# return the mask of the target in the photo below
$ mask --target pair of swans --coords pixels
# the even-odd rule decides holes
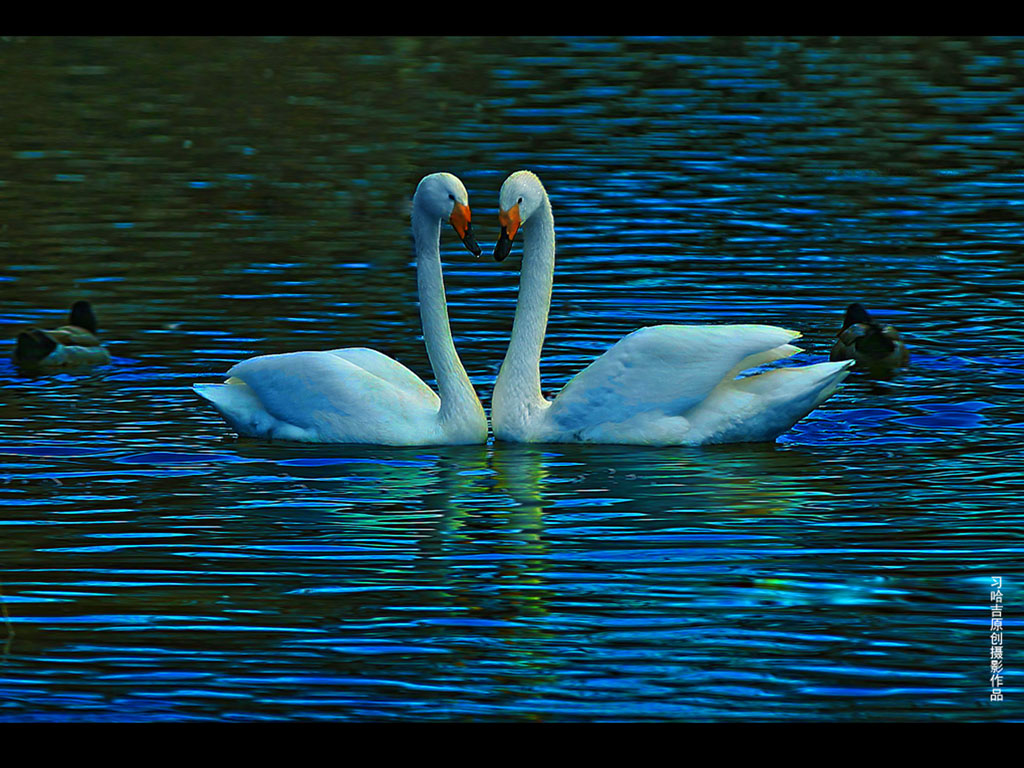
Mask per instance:
[[[740,372],[795,354],[797,332],[766,325],[691,326],[665,325],[643,328],[626,336],[569,382],[552,402],[542,397],[539,366],[550,306],[555,257],[554,224],[548,195],[536,174],[521,170],[508,177],[499,192],[501,234],[494,256],[505,259],[518,232],[523,232],[522,277],[510,344],[494,387],[491,417],[495,439],[518,442],[578,442],[660,445],[681,445],[772,440],[830,396],[848,373],[852,361],[781,368],[738,379]],[[240,435],[309,442],[402,445],[470,444],[487,442],[487,418],[453,344],[446,304],[440,258],[440,226],[447,219],[471,253],[480,254],[472,232],[467,191],[460,180],[449,173],[425,176],[414,194],[412,216],[421,316],[426,348],[440,390],[436,394],[408,368],[373,349],[353,348],[259,356],[233,366],[225,383],[193,386]]]

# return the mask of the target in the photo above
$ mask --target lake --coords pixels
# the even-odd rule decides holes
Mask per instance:
[[[0,45],[0,330],[7,346],[25,327],[61,325],[73,300],[91,301],[114,361],[90,371],[33,376],[0,357],[0,721],[1003,721],[1023,719],[1017,641],[1024,570],[1022,482],[1024,38],[47,38],[5,37]],[[856,372],[834,396],[774,442],[685,448],[505,444],[412,448],[299,444],[241,439],[190,388],[257,354],[354,346],[375,347],[434,383],[421,338],[409,217],[411,195],[423,174],[448,170],[465,181],[484,258],[475,261],[446,227],[441,249],[455,343],[485,407],[509,339],[522,244],[500,265],[488,256],[499,234],[497,195],[505,176],[524,167],[537,172],[551,196],[559,252],[542,375],[549,396],[621,336],[647,324],[769,323],[801,331],[799,365],[826,360],[848,303],[857,301],[904,333],[911,365],[884,382]],[[1001,579],[1008,650],[1002,701],[991,701],[993,579]]]

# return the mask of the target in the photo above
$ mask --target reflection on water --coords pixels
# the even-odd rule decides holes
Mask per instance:
[[[666,720],[1019,720],[1014,659],[1007,655],[1006,701],[989,703],[989,582],[1002,576],[1011,646],[1015,585],[1021,584],[1020,415],[1024,350],[1020,336],[1019,136],[1024,129],[1020,41],[1013,39],[171,39],[0,39],[0,333],[11,340],[25,325],[59,325],[73,299],[90,299],[115,360],[92,371],[29,376],[0,359],[1,720]],[[847,303],[861,301],[905,335],[912,364],[888,382],[855,374],[837,395],[773,444],[654,450],[618,446],[504,445],[403,449],[239,441],[189,390],[253,354],[365,344],[395,357],[432,382],[419,330],[407,204],[421,175],[447,169],[465,180],[481,245],[497,236],[497,191],[506,174],[523,166],[539,172],[552,197],[560,246],[542,383],[551,393],[629,330],[657,323],[769,322],[803,331],[797,365],[826,359]],[[509,335],[520,261],[476,262],[448,238],[442,244],[455,342],[486,406]]]

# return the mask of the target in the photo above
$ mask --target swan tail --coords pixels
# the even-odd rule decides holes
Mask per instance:
[[[847,361],[822,363],[806,366],[780,368],[725,383],[695,412],[688,415],[692,422],[693,437],[705,442],[771,441],[781,435],[831,396],[849,373],[855,361]]]
[[[781,397],[791,401],[808,402],[811,409],[817,407],[835,392],[839,385],[848,375],[854,364],[853,360],[821,363],[805,366],[780,368],[734,382],[738,388],[753,393],[776,398]]]
[[[201,397],[210,402],[229,426],[241,436],[303,440],[302,430],[293,425],[282,422],[267,412],[252,388],[237,378],[232,377],[222,384],[199,383],[192,386],[193,390]]]
[[[243,384],[227,383],[222,384],[198,383],[192,386],[193,390],[201,397],[210,402],[226,422],[239,434],[250,435],[254,424],[253,415],[261,406],[249,387]]]
[[[851,370],[854,365],[854,361],[844,361],[836,363],[822,363],[812,367],[820,366],[824,368],[821,374],[822,378],[819,381],[818,394],[812,407],[816,407],[825,401],[837,390],[839,386],[849,375]]]

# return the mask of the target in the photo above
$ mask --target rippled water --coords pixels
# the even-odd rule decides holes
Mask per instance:
[[[1022,560],[1021,441],[1024,41],[1017,39],[62,39],[0,39],[0,332],[9,340],[26,325],[58,325],[74,299],[92,300],[115,360],[88,373],[29,376],[0,360],[0,720],[1019,720]],[[480,243],[493,245],[500,181],[519,167],[537,171],[552,196],[560,252],[542,376],[553,393],[594,356],[635,327],[660,323],[766,322],[804,331],[802,363],[825,360],[847,302],[860,301],[905,333],[913,364],[887,383],[856,375],[833,398],[773,444],[661,449],[552,445],[398,449],[358,446],[308,446],[240,440],[189,389],[253,354],[365,344],[394,356],[433,382],[420,336],[407,202],[422,174],[447,169],[466,181]],[[445,235],[446,282],[457,345],[486,407],[509,334],[520,259],[475,261]],[[990,583],[1000,576],[1006,605],[1005,701],[990,703]]]

